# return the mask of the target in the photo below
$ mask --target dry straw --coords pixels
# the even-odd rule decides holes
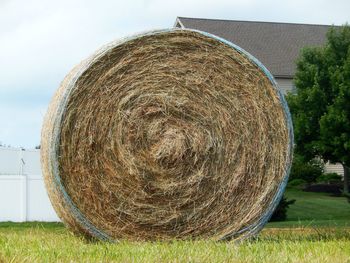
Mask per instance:
[[[287,106],[270,73],[254,58],[246,52],[233,44],[210,34],[192,30],[168,29],[139,35],[109,44],[73,69],[62,83],[51,103],[42,130],[42,164],[45,181],[52,204],[63,222],[75,232],[105,240],[113,241],[122,239],[143,240],[157,240],[198,238],[225,239],[242,239],[257,233],[267,221],[283,193],[289,172],[293,139],[291,122]]]

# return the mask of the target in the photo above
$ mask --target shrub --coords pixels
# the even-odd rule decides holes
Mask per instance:
[[[317,182],[322,183],[328,183],[341,182],[342,178],[339,174],[335,173],[327,173],[323,174],[317,178]]]
[[[317,178],[321,176],[323,173],[324,169],[324,165],[322,161],[317,159],[314,159],[309,161],[305,161],[303,157],[301,155],[295,154],[294,157],[291,171],[290,176],[290,181],[297,179],[301,179],[307,182],[308,183],[316,182]]]
[[[334,183],[330,184],[326,183],[319,183],[311,184],[307,186],[303,189],[303,191],[310,192],[317,192],[328,193],[334,196],[342,196],[343,192],[343,185],[340,181],[339,183]]]
[[[307,182],[303,179],[292,179],[294,180],[290,180],[288,183],[287,187],[290,188],[295,188],[302,189],[306,184],[307,186]]]
[[[287,218],[287,209],[288,209],[290,205],[294,204],[296,200],[295,199],[289,200],[284,196],[283,196],[280,202],[272,215],[270,219],[270,222],[279,221],[285,221]]]

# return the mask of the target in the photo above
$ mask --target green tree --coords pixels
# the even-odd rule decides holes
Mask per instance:
[[[316,157],[322,157],[325,161],[339,162],[343,165],[344,171],[344,193],[348,194],[350,158],[350,28],[348,24],[341,27],[332,27],[327,35],[327,43],[322,47],[305,48],[302,52],[297,64],[297,70],[294,81],[297,89],[297,95],[289,94],[287,98],[290,107],[294,124],[296,148],[295,149],[297,153],[302,154],[305,158],[310,160]]]

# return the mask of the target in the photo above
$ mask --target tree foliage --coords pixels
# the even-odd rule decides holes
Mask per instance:
[[[348,167],[350,167],[350,28],[348,24],[341,27],[332,27],[327,35],[327,43],[322,47],[305,48],[302,52],[300,58],[297,63],[297,71],[294,79],[297,90],[297,95],[290,94],[287,98],[292,114],[294,124],[296,148],[296,152],[302,154],[306,159],[310,160],[315,157],[319,156],[326,160],[333,162],[342,162],[345,172],[345,186],[348,186]],[[344,187],[344,191],[348,192],[348,188]]]
[[[318,159],[305,160],[302,155],[295,153],[293,158],[293,162],[289,178],[290,181],[301,179],[307,183],[311,183],[316,182],[318,178],[322,175],[324,171],[324,167],[323,162],[322,162]]]

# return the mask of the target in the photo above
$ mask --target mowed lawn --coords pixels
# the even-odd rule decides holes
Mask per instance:
[[[277,222],[269,223],[267,227],[340,227],[350,227],[350,204],[345,197],[333,197],[328,194],[324,193],[303,192],[303,191],[291,189],[287,189],[285,194],[288,199],[295,199],[296,201],[287,211],[287,220],[283,222]]]
[[[136,242],[124,241],[114,244],[108,243],[87,241],[82,238],[74,236],[59,223],[0,223],[0,262],[350,262],[350,229],[349,225],[350,217],[350,204],[343,198],[328,197],[324,194],[305,193],[297,191],[287,191],[288,198],[294,198],[298,201],[289,209],[289,221],[269,224],[256,239],[247,240],[239,244],[232,242],[217,242],[205,240],[160,242]],[[319,222],[315,216],[320,218]]]

